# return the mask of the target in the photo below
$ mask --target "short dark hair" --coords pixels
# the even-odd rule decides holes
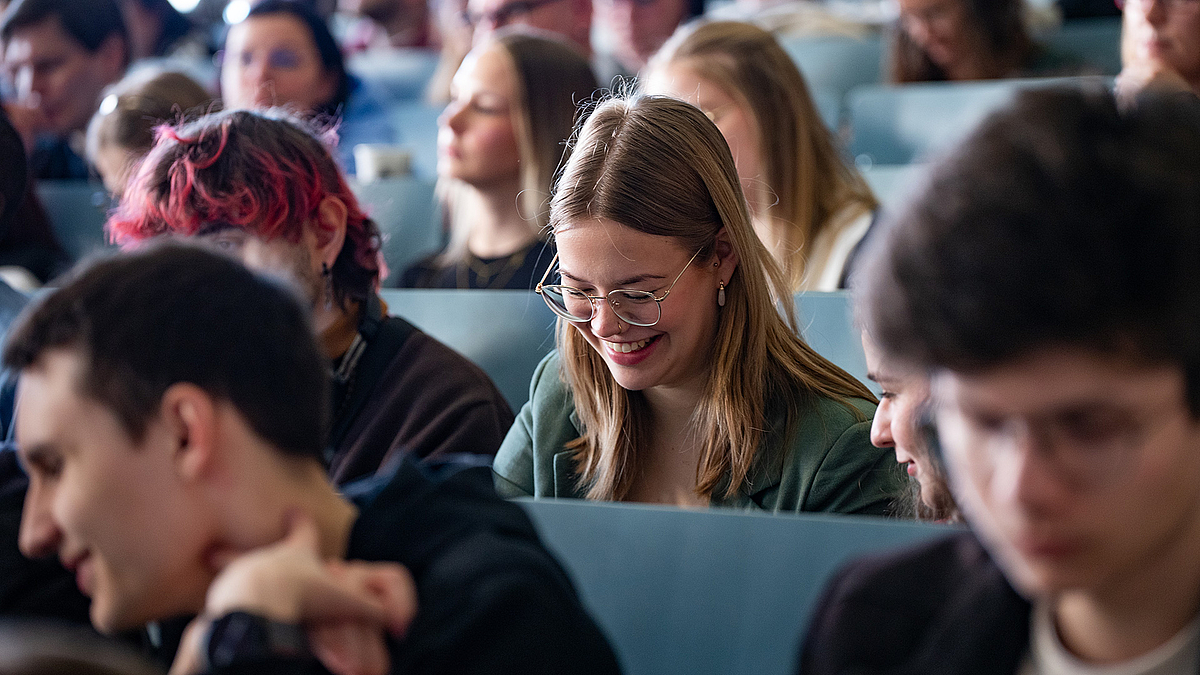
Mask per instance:
[[[1078,346],[1154,363],[1178,363],[1184,370],[1191,413],[1200,417],[1200,100],[1191,95],[1144,94],[1128,109],[1120,109],[1109,90],[1051,90],[1024,92],[1009,109],[994,114],[952,154],[937,165],[923,190],[869,248],[868,259],[857,282],[866,327],[886,354],[921,366],[967,372],[998,365],[1046,346]]]
[[[127,29],[120,8],[115,0],[16,0],[7,9],[0,20],[0,39],[7,43],[17,29],[38,24],[48,19],[57,18],[66,33],[83,46],[88,52],[95,53],[112,35],[121,38],[124,48],[124,64],[130,63],[130,42]]]
[[[330,76],[334,77],[337,84],[332,101],[324,102],[315,112],[331,116],[341,114],[351,93],[351,82],[340,47],[325,21],[310,5],[292,0],[261,0],[252,7],[246,19],[260,16],[284,14],[296,18],[307,27],[315,45],[323,67]]]
[[[328,363],[320,351],[307,313],[291,290],[251,271],[227,256],[178,242],[165,242],[136,252],[108,257],[81,268],[69,281],[28,310],[9,335],[3,354],[4,365],[20,371],[35,366],[49,349],[77,350],[84,362],[79,391],[109,408],[136,442],[142,440],[148,423],[157,416],[162,397],[169,386],[182,382],[194,384],[216,398],[230,402],[258,435],[287,455],[320,459],[328,431],[330,410]]]

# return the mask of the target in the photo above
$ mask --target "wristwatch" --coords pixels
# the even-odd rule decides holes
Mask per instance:
[[[213,621],[205,642],[203,652],[209,669],[221,669],[244,664],[286,661],[305,661],[313,659],[305,631],[299,626],[280,622],[243,611],[233,611]]]

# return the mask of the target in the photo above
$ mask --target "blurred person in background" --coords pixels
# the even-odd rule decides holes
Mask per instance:
[[[595,8],[598,24],[609,33],[613,42],[611,56],[624,73],[637,74],[645,67],[650,58],[675,31],[679,25],[704,13],[704,0],[595,0]]]
[[[1026,27],[1023,0],[899,0],[899,18],[890,32],[889,81],[893,83],[936,81],[954,81],[1079,74],[1081,64],[1033,42]]]
[[[546,239],[550,190],[578,114],[579,105],[592,97],[598,85],[586,59],[574,47],[556,35],[519,28],[502,31],[479,45],[466,57],[453,82],[451,102],[439,120],[439,191],[452,230],[448,248],[415,264],[403,273],[399,285],[407,287],[531,289],[550,263],[554,247]]]
[[[361,143],[396,143],[396,134],[388,116],[383,97],[363,81],[350,75],[339,47],[324,19],[303,4],[286,0],[262,0],[251,9],[246,19],[230,27],[225,42],[221,71],[221,96],[225,109],[259,109],[277,106],[287,107],[298,113],[336,126],[338,140],[337,153],[344,169],[352,175],[355,171],[353,147]]]
[[[136,166],[153,145],[155,127],[165,123],[177,123],[181,120],[215,111],[215,100],[201,85],[182,73],[170,71],[142,70],[130,74],[106,91],[101,106],[89,124],[87,139],[87,157],[100,175],[108,191],[119,199],[124,192],[128,181]]]
[[[344,50],[349,53],[391,48],[429,48],[437,45],[437,36],[433,28],[430,7],[426,0],[338,0],[337,10],[340,16],[351,21],[342,33],[342,45]]]
[[[37,179],[88,179],[89,169],[83,157],[84,131],[97,107],[102,89],[121,78],[130,61],[130,42],[120,9],[114,0],[17,0],[8,7],[0,21],[0,36],[4,49],[4,70],[17,99],[5,105],[10,118],[31,151],[30,164]]]
[[[699,107],[720,129],[732,153],[751,212],[755,231],[785,272],[792,292],[807,290],[834,290],[845,285],[847,261],[872,224],[877,203],[863,177],[844,160],[835,138],[818,114],[801,72],[770,33],[750,24],[735,22],[702,22],[681,27],[653,58],[644,75],[643,91],[677,97]]]
[[[1117,3],[1123,8],[1122,49],[1122,71],[1118,79],[1118,90],[1125,94],[1133,94],[1148,86],[1171,88],[1200,94],[1200,0],[1121,0]]]
[[[481,45],[496,31],[509,25],[521,25],[558,34],[573,43],[578,50],[588,58],[592,55],[591,36],[593,9],[592,0],[467,0],[463,20],[472,30],[473,45]]]

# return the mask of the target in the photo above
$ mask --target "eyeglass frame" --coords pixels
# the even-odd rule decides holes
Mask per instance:
[[[541,296],[551,310],[558,316],[573,323],[584,323],[592,321],[596,315],[596,301],[602,300],[607,302],[616,317],[634,326],[649,327],[656,325],[661,321],[661,302],[666,299],[683,275],[703,250],[703,248],[696,251],[661,297],[656,297],[653,292],[636,289],[614,289],[602,296],[596,296],[590,295],[577,288],[563,284],[545,284],[559,257],[558,253],[553,257],[542,278],[535,287],[535,292]],[[654,322],[646,324],[631,321],[619,314],[617,309],[610,297],[613,293],[634,293],[647,295],[657,303],[658,317]],[[547,298],[543,290],[548,287],[556,287],[569,289],[589,300],[590,314],[587,318],[576,318],[567,316],[559,311]]]

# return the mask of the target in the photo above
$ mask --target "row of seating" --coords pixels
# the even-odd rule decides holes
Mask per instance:
[[[440,249],[445,239],[441,218],[434,194],[435,184],[431,179],[401,178],[362,184],[352,181],[351,185],[367,212],[378,224],[383,233],[383,250],[386,263],[394,278],[413,262]],[[112,201],[102,185],[93,183],[46,181],[38,184],[38,191],[56,233],[69,255],[80,260],[94,250],[106,248],[103,225]],[[921,163],[895,166],[873,166],[862,172],[886,210],[898,206],[917,184],[926,169]]]
[[[953,527],[860,516],[775,515],[727,510],[694,510],[573,500],[519,500],[538,528],[546,544],[565,566],[587,607],[610,639],[627,675],[789,675],[794,672],[798,644],[816,600],[832,573],[844,562],[859,555],[921,542],[953,531]]]
[[[390,313],[401,316],[464,355],[485,370],[516,411],[528,400],[530,380],[537,364],[554,346],[555,317],[537,294],[530,291],[485,291],[405,289],[386,289],[381,293]],[[843,292],[811,292],[798,294],[794,300],[801,333],[815,350],[863,382],[867,382],[865,359],[851,313],[848,293]]]

